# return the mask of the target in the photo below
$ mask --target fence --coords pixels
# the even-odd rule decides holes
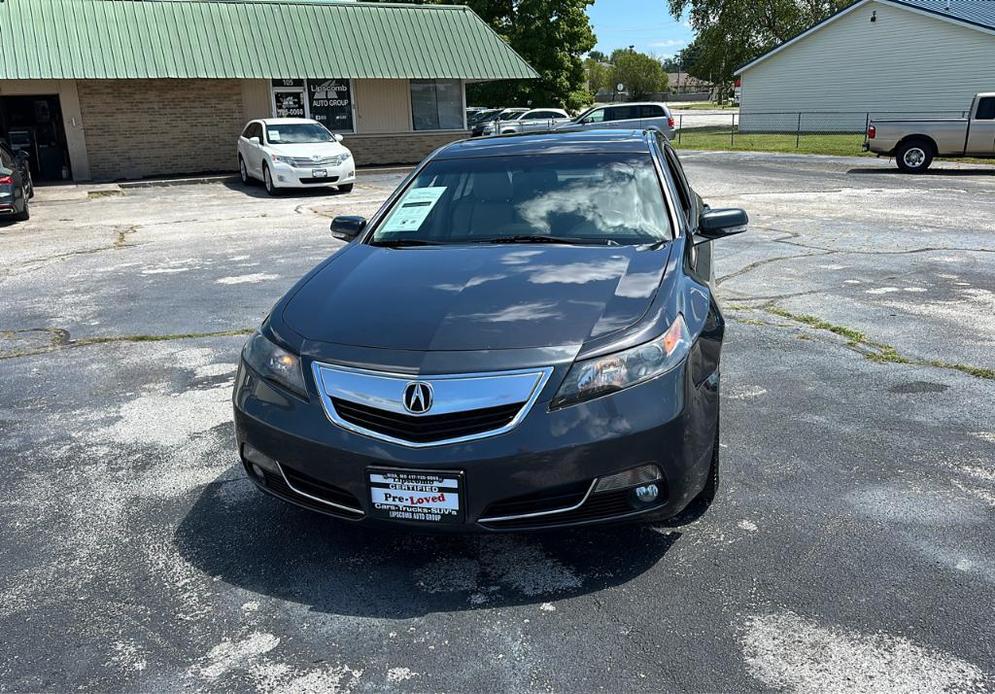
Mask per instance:
[[[966,118],[966,111],[902,112],[869,111],[803,112],[736,112],[731,113],[711,112],[677,114],[675,124],[677,131],[673,138],[676,144],[691,147],[711,148],[725,146],[738,149],[761,149],[768,146],[783,149],[812,147],[859,151],[859,145],[870,121],[889,119],[947,119]]]

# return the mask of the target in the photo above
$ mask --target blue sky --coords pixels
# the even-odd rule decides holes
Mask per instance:
[[[634,45],[636,50],[662,57],[672,56],[691,41],[693,33],[685,21],[676,20],[669,14],[666,0],[596,0],[595,4],[587,9],[598,42],[596,49],[608,54],[615,49]]]

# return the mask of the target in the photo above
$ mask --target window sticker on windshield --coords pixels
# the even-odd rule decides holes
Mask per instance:
[[[447,186],[436,186],[410,189],[395,208],[382,228],[383,232],[391,233],[417,230],[425,220],[439,199],[446,190]]]
[[[268,132],[269,141],[273,142],[277,142],[281,140],[280,133],[278,130],[273,130],[271,128]]]

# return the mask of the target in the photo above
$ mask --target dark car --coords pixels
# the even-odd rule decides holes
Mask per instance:
[[[523,530],[675,515],[695,500],[707,506],[718,485],[719,361],[725,323],[712,291],[711,239],[744,231],[748,219],[742,210],[710,210],[689,187],[676,154],[660,132],[614,130],[499,137],[455,143],[436,151],[409,176],[372,220],[340,216],[331,223],[334,236],[352,241],[313,270],[282,298],[244,349],[234,391],[236,438],[246,473],[263,491],[338,518],[455,530]]]
[[[0,220],[11,219],[18,221],[26,221],[30,218],[29,200],[33,195],[33,188],[31,176],[24,156],[15,155],[5,144],[0,143]]]

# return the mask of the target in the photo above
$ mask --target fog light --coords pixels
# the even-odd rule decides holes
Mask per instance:
[[[251,469],[254,475],[261,481],[265,482],[265,474],[262,468],[258,464],[251,464]]]
[[[659,490],[656,484],[650,484],[648,485],[636,487],[634,491],[636,499],[640,502],[646,504],[652,503],[657,500],[659,494]]]
[[[273,459],[267,456],[249,444],[244,444],[242,448],[242,454],[244,458],[251,466],[254,472],[261,478],[263,477],[262,472],[257,472],[256,468],[278,474],[279,470],[277,462]]]
[[[597,482],[594,492],[598,493],[642,485],[660,479],[662,475],[657,465],[649,464],[630,469],[620,473],[601,478]]]

